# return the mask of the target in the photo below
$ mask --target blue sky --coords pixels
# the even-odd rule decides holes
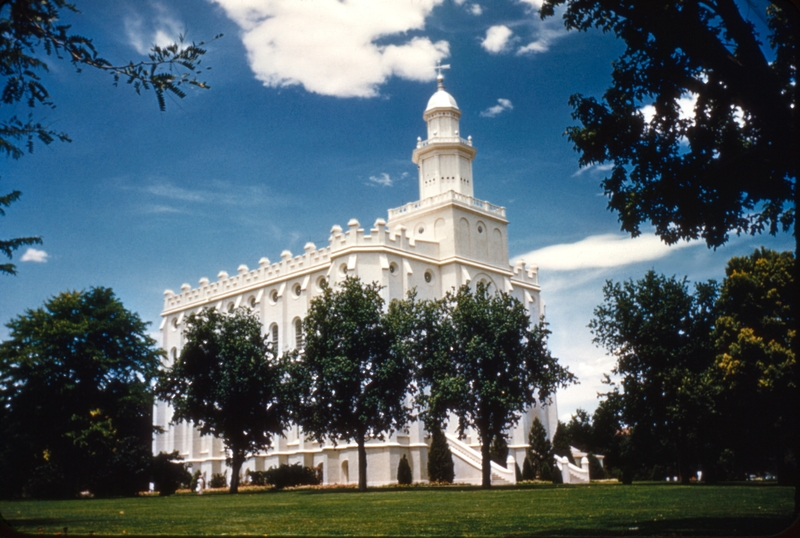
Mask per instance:
[[[185,100],[168,99],[166,114],[159,111],[153,94],[137,95],[125,83],[115,88],[107,75],[86,70],[79,74],[66,62],[53,59],[44,80],[58,108],[33,111],[47,124],[69,133],[74,142],[41,146],[17,161],[5,159],[0,170],[0,193],[20,189],[24,194],[0,221],[2,237],[40,235],[44,245],[16,252],[17,277],[0,277],[0,320],[2,324],[64,290],[108,286],[157,331],[164,292],[224,271],[234,273],[241,263],[254,268],[262,256],[276,261],[284,248],[298,254],[307,241],[324,246],[331,226],[356,217],[366,228],[388,210],[419,198],[416,171],[410,157],[418,136],[426,136],[421,114],[435,87],[435,62],[449,63],[445,84],[462,109],[461,132],[472,136],[478,152],[474,165],[475,197],[507,207],[510,255],[538,265],[554,354],[577,375],[582,383],[558,394],[559,415],[564,421],[579,407],[593,411],[602,375],[613,367],[613,359],[592,344],[588,325],[606,279],[639,278],[649,269],[698,281],[722,277],[729,257],[748,254],[761,244],[780,250],[792,249],[790,234],[735,238],[714,252],[698,242],[665,247],[649,232],[634,240],[622,233],[599,188],[603,167],[579,169],[576,155],[563,133],[573,123],[567,98],[575,92],[600,97],[610,83],[611,63],[624,47],[611,35],[565,32],[559,19],[538,20],[536,0],[258,0],[78,0],[79,15],[67,17],[76,33],[92,37],[105,59],[121,63],[140,57],[152,42],[165,43],[183,33],[194,42],[225,34],[209,44],[203,65],[212,67],[203,77],[212,89],[191,91]],[[3,114],[28,114],[26,106],[4,107]],[[760,27],[763,12],[752,8],[747,15]]]

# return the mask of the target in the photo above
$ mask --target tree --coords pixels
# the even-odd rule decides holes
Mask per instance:
[[[791,252],[777,252],[762,248],[747,256],[729,259],[716,308],[718,317],[714,331],[717,355],[711,372],[719,391],[717,398],[724,417],[731,417],[725,440],[728,448],[734,448],[738,465],[748,465],[750,470],[764,468],[765,461],[774,460],[780,481],[791,483],[791,461],[795,460],[798,430],[798,389],[794,381],[797,375],[795,332],[797,314],[794,300],[798,291],[793,275],[795,258]],[[749,435],[743,435],[737,424],[749,424]]]
[[[620,404],[622,420],[630,429],[631,441],[642,464],[675,462],[682,480],[689,481],[689,465],[696,462],[697,437],[703,425],[706,412],[710,407],[708,390],[703,378],[714,357],[710,333],[713,323],[713,305],[716,295],[716,284],[712,282],[696,284],[694,294],[689,292],[686,279],[667,278],[650,270],[641,280],[618,283],[607,281],[604,287],[604,303],[597,307],[589,326],[595,336],[594,341],[616,357],[616,364],[612,372],[620,376],[619,386],[611,382],[613,399]]]
[[[132,86],[137,93],[153,90],[161,111],[166,109],[165,94],[184,98],[186,87],[208,88],[206,83],[198,79],[202,57],[205,53],[204,42],[184,45],[182,36],[180,42],[164,47],[154,46],[146,60],[124,62],[116,65],[103,58],[95,47],[92,40],[72,32],[71,27],[61,23],[62,12],[77,13],[77,8],[66,0],[2,0],[0,6],[0,75],[3,80],[1,103],[11,109],[10,115],[0,116],[0,152],[16,159],[33,150],[35,140],[47,145],[57,140],[70,142],[67,133],[57,131],[33,118],[32,112],[27,118],[21,118],[14,114],[20,101],[33,110],[38,106],[56,107],[40,76],[49,70],[47,58],[67,59],[79,73],[85,66],[109,73],[115,85],[122,81]],[[12,251],[23,245],[41,243],[40,237],[29,237],[0,241],[0,250],[10,259]],[[6,207],[20,196],[17,190],[0,198],[0,205]],[[15,274],[14,264],[0,265],[0,273]]]
[[[186,344],[176,361],[160,373],[157,389],[158,398],[170,402],[173,409],[173,423],[183,421],[192,422],[202,435],[213,435],[223,440],[228,451],[227,462],[231,467],[230,493],[238,493],[240,468],[247,458],[271,446],[273,436],[281,434],[289,424],[289,415],[285,400],[283,366],[275,357],[267,337],[262,334],[260,320],[246,308],[239,308],[230,313],[224,313],[212,308],[187,316],[184,334]]]
[[[150,388],[162,353],[147,332],[147,326],[136,314],[126,310],[110,288],[93,288],[88,291],[62,293],[45,302],[44,306],[12,319],[7,325],[10,330],[9,339],[0,345],[0,470],[3,496],[72,497],[87,489],[98,495],[130,495],[146,489],[151,455],[152,422],[151,417],[153,400]]]
[[[612,174],[601,182],[612,210],[618,213],[623,230],[639,236],[641,223],[649,221],[667,243],[700,237],[713,248],[726,242],[730,232],[761,233],[790,229],[795,223],[797,164],[795,155],[799,142],[796,82],[796,36],[800,34],[800,13],[786,2],[767,7],[768,48],[743,10],[751,11],[754,7],[731,0],[674,2],[669,0],[638,2],[630,0],[544,0],[541,17],[553,16],[557,7],[565,5],[563,18],[566,28],[583,31],[592,27],[615,33],[628,47],[614,63],[613,82],[601,101],[575,94],[570,99],[574,118],[583,125],[568,128],[567,135],[579,153],[581,165],[613,163]],[[695,99],[691,117],[681,117],[681,99]],[[642,108],[652,103],[653,115],[647,119]]]
[[[591,418],[585,410],[579,408],[571,418],[569,422],[564,425],[566,435],[569,440],[571,445],[585,452],[592,452],[596,450],[593,441],[593,434]]]
[[[454,479],[454,465],[451,452],[445,435],[440,428],[433,428],[430,448],[428,454],[428,461],[427,466],[428,478],[431,483],[452,483]]]
[[[550,441],[547,438],[547,433],[541,421],[536,417],[531,425],[528,437],[528,441],[529,447],[527,451],[525,463],[523,467],[523,480],[534,480],[537,476],[543,479],[542,472],[545,464],[552,468],[553,460],[553,448]],[[525,471],[526,465],[529,471]]]
[[[507,465],[507,459],[509,451],[505,436],[501,433],[492,440],[490,447],[490,459],[505,469]]]
[[[38,237],[23,237],[6,240],[0,240],[0,250],[9,260],[12,259],[13,252],[21,246],[37,244],[41,244],[41,239]],[[21,196],[21,191],[13,191],[0,197],[0,216],[5,216],[5,211],[3,208],[8,207]],[[16,269],[14,264],[10,263],[0,264],[0,273],[12,275],[16,274]]]
[[[564,423],[558,421],[555,433],[554,433],[552,442],[553,454],[558,456],[567,458],[569,462],[575,464],[574,458],[571,452],[571,439],[569,438],[569,434]]]
[[[405,403],[406,395],[412,376],[412,369],[396,331],[397,327],[405,326],[404,315],[398,311],[395,302],[389,305],[389,311],[384,313],[384,302],[380,295],[380,286],[375,283],[364,286],[357,277],[347,277],[335,290],[324,284],[321,295],[312,300],[308,313],[303,322],[304,349],[292,359],[291,379],[295,386],[294,417],[305,433],[320,441],[327,438],[336,443],[341,440],[355,441],[358,447],[358,490],[365,491],[367,486],[367,464],[365,442],[370,437],[380,438],[404,426],[409,419],[411,410]]]
[[[800,108],[797,101],[798,36],[800,32],[800,9],[783,0],[769,4],[766,9],[767,36],[759,36],[749,18],[754,9],[752,2],[738,3],[734,0],[699,1],[543,0],[541,17],[553,16],[557,7],[565,5],[563,17],[566,28],[584,31],[592,27],[613,32],[626,43],[627,49],[614,64],[613,83],[603,96],[604,103],[575,94],[570,98],[574,118],[583,124],[568,128],[568,135],[580,155],[580,165],[613,163],[612,172],[601,184],[609,200],[608,208],[618,214],[623,230],[639,236],[641,223],[650,222],[669,245],[681,239],[701,238],[712,248],[726,243],[730,233],[772,233],[794,229],[796,258],[800,244],[796,215],[798,203],[796,148],[800,147]],[[695,99],[691,117],[681,117],[680,99]],[[800,513],[800,474],[795,493],[795,514]],[[642,107],[653,103],[653,117],[646,121]],[[793,278],[800,281],[800,265],[794,264]],[[800,438],[795,442],[794,453],[800,455]],[[800,385],[795,369],[794,386]],[[800,330],[796,317],[793,332]]]
[[[440,321],[426,329],[431,332],[426,341],[430,348],[418,356],[422,363],[419,379],[421,394],[429,394],[421,401],[433,403],[438,413],[445,409],[457,416],[459,433],[463,435],[468,427],[476,429],[481,441],[482,465],[482,488],[491,487],[490,450],[491,441],[516,423],[524,411],[538,402],[546,404],[556,388],[574,381],[574,376],[552,357],[546,345],[548,331],[542,322],[532,327],[528,313],[520,302],[506,293],[490,294],[486,285],[479,283],[474,292],[466,285],[454,293],[450,291],[440,303]]]
[[[196,472],[196,476],[192,476],[187,469],[185,464],[179,463],[182,459],[177,450],[170,453],[161,452],[157,455],[153,456],[151,467],[151,475],[155,490],[159,492],[159,496],[168,496],[173,494],[182,486],[196,486],[197,476],[199,476],[199,471]]]

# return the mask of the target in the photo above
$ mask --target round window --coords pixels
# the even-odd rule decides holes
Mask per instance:
[[[277,290],[273,290],[270,294],[270,299],[272,303],[276,303],[278,300],[278,294]]]
[[[431,283],[433,279],[433,275],[430,271],[426,271],[424,275],[425,282],[427,283]]]
[[[324,285],[328,282],[327,281],[325,277],[319,277],[316,284],[318,290],[322,290]]]
[[[256,304],[256,300],[255,297],[250,297],[249,302],[249,304],[251,308],[255,308]]]
[[[178,321],[177,318],[173,318],[171,323],[172,327],[173,330],[177,330],[178,325]]]
[[[483,227],[479,225],[477,228],[478,232],[478,233],[482,233],[483,231]]]
[[[343,263],[340,267],[340,273],[343,275],[347,275],[348,271],[347,265]]]
[[[301,294],[301,288],[300,284],[295,284],[293,287],[293,292],[295,296],[295,297],[299,297]]]
[[[425,227],[420,227],[418,230],[418,234],[424,234],[425,229],[423,228]]]
[[[393,263],[391,263],[389,267],[389,270],[391,274],[396,274],[398,269],[397,266],[397,264]]]

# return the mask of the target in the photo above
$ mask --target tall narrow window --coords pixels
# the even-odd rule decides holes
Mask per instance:
[[[273,352],[277,353],[279,348],[278,347],[278,336],[279,338],[278,325],[274,323],[271,327],[271,343]]]
[[[294,324],[296,340],[296,349],[303,349],[303,339],[302,326],[302,322],[300,318],[296,318]]]

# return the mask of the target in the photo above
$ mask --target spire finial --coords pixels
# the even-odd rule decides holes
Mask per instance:
[[[444,90],[444,85],[443,83],[444,77],[442,74],[442,70],[446,69],[450,69],[450,64],[443,65],[440,60],[435,67],[437,71],[437,89]]]

